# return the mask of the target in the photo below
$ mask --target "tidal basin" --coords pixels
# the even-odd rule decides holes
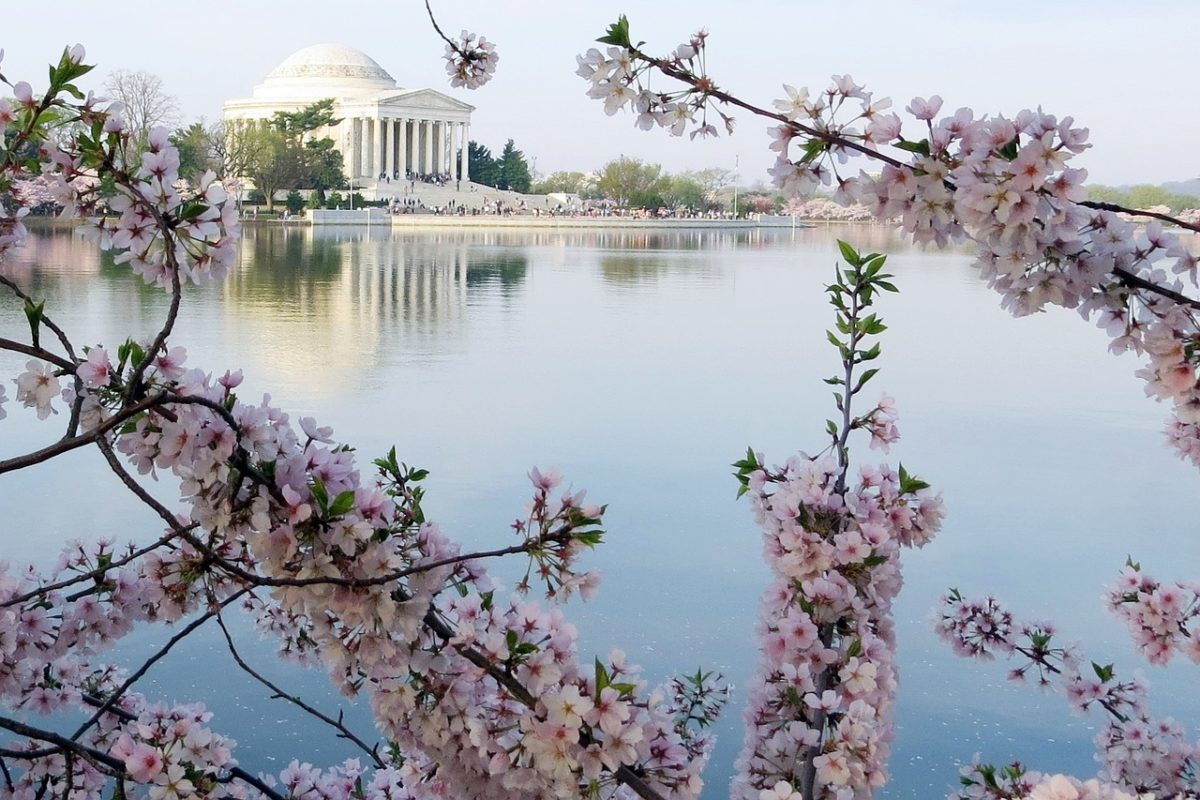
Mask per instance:
[[[728,466],[751,445],[775,464],[798,450],[818,452],[834,403],[821,379],[833,373],[838,358],[823,334],[833,321],[823,293],[837,259],[836,237],[886,254],[902,293],[882,299],[878,310],[890,327],[869,399],[882,390],[896,397],[902,440],[889,456],[858,448],[858,462],[901,461],[943,492],[949,512],[943,531],[925,550],[905,554],[906,585],[896,609],[902,684],[888,798],[942,797],[975,752],[997,764],[1019,759],[1033,769],[1092,776],[1092,719],[1072,717],[1062,696],[1006,682],[1004,665],[957,660],[932,634],[929,621],[941,593],[953,585],[967,595],[994,593],[1024,617],[1054,619],[1065,639],[1080,642],[1086,657],[1130,675],[1142,664],[1100,599],[1129,554],[1162,579],[1186,578],[1200,560],[1194,472],[1161,444],[1165,408],[1144,397],[1133,359],[1109,356],[1106,336],[1061,310],[1014,321],[970,268],[969,254],[922,252],[881,227],[826,227],[804,230],[409,230],[265,226],[246,230],[241,266],[224,285],[187,290],[174,343],[189,347],[188,364],[218,373],[242,367],[244,399],[266,392],[294,418],[312,415],[358,449],[364,465],[394,444],[403,461],[430,469],[426,509],[448,534],[479,550],[510,544],[509,523],[523,512],[531,466],[557,467],[594,502],[608,503],[606,542],[586,560],[605,573],[598,598],[567,608],[580,630],[581,658],[619,646],[654,684],[676,671],[721,670],[739,691],[755,666],[753,630],[759,594],[767,579],[756,527]],[[293,757],[325,765],[353,754],[331,734],[243,677],[211,630],[137,684],[148,695],[204,700],[215,713],[213,726],[235,738],[243,767],[276,771]],[[48,563],[70,537],[150,540],[160,532],[157,521],[127,501],[95,452],[0,480],[0,559]],[[156,330],[168,301],[72,233],[37,229],[11,268],[80,343],[109,345]],[[329,693],[323,673],[275,663],[270,646],[245,625],[239,639],[257,667],[333,712],[343,700]],[[1154,708],[1195,726],[1200,702],[1182,669],[1146,669]],[[720,725],[704,797],[723,797],[741,741],[740,691]],[[58,431],[11,405],[0,427],[0,457],[43,444]],[[0,305],[0,336],[29,335],[19,305]],[[151,626],[125,647],[151,649],[172,632]],[[346,719],[367,737],[374,734],[365,708],[348,703]],[[524,570],[516,560],[491,564],[494,573],[510,586]],[[4,356],[6,375],[19,372],[23,359]]]

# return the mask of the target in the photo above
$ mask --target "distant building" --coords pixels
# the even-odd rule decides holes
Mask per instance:
[[[333,139],[343,155],[345,175],[364,187],[374,186],[381,176],[403,179],[406,173],[450,175],[450,180],[469,180],[467,150],[472,106],[431,89],[406,89],[398,87],[395,80],[367,54],[341,44],[318,44],[294,52],[252,89],[252,97],[227,101],[222,110],[227,122],[255,122],[269,120],[278,111],[294,112],[325,98],[334,98],[333,114],[342,122],[316,134]]]

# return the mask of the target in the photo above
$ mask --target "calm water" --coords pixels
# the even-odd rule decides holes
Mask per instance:
[[[573,607],[584,657],[619,645],[657,681],[676,669],[717,668],[741,688],[754,668],[752,629],[758,592],[766,580],[757,533],[728,467],[751,444],[776,462],[799,449],[819,449],[832,402],[821,379],[835,370],[836,354],[823,340],[832,315],[822,299],[836,259],[836,236],[888,254],[902,294],[884,298],[884,369],[873,385],[897,397],[904,439],[891,455],[944,491],[950,514],[939,540],[906,558],[907,584],[897,608],[903,678],[890,798],[942,797],[975,751],[998,763],[1019,758],[1035,768],[1092,775],[1090,720],[1069,716],[1062,698],[1005,682],[1003,665],[960,662],[935,640],[927,624],[941,591],[955,585],[968,594],[997,593],[1023,615],[1052,617],[1096,659],[1130,672],[1139,662],[1101,606],[1101,594],[1130,552],[1161,577],[1196,577],[1200,548],[1194,532],[1196,475],[1161,446],[1162,409],[1143,397],[1132,360],[1109,357],[1104,336],[1066,312],[1013,321],[970,270],[965,254],[923,253],[878,227],[770,232],[447,232],[395,235],[376,229],[248,230],[241,267],[225,285],[188,292],[176,341],[189,345],[191,365],[246,370],[243,398],[265,391],[295,416],[315,415],[369,459],[394,443],[405,461],[431,469],[429,510],[447,532],[476,547],[508,542],[507,524],[522,511],[530,466],[557,466],[593,500],[609,503],[608,541],[592,558],[606,578],[598,599]],[[156,535],[155,521],[122,498],[95,454],[64,458],[62,468],[0,478],[0,558],[48,562],[67,537]],[[198,639],[147,677],[146,692],[205,698],[248,768],[277,770],[291,757],[327,764],[349,753],[340,743],[245,680],[212,636]],[[153,331],[167,303],[70,233],[34,235],[16,271],[79,343],[115,343]],[[1200,717],[1194,683],[1182,669],[1148,671],[1156,706],[1194,724]],[[325,691],[323,675],[273,665],[269,647],[245,629],[241,641],[267,671],[316,695],[327,712],[343,701]],[[739,709],[732,708],[722,726],[706,797],[723,796],[741,738]],[[11,404],[0,433],[2,455],[44,443],[54,432]],[[27,336],[19,306],[0,304],[0,336]],[[369,736],[370,721],[352,704],[346,714]],[[166,637],[151,629],[130,646],[148,647]],[[23,359],[3,358],[3,375],[15,375]],[[494,566],[502,577],[515,574],[515,564]]]

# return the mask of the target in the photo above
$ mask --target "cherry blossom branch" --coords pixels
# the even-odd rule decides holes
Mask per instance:
[[[98,749],[81,744],[56,733],[36,728],[12,719],[0,716],[0,727],[29,738],[54,744],[55,748],[31,751],[5,749],[0,751],[0,755],[19,760],[44,757],[64,752],[73,752],[86,758],[105,774],[123,781],[127,776],[127,771],[122,761]],[[228,776],[219,777],[218,782],[226,783],[232,780],[239,780],[256,789],[271,800],[288,800],[258,777],[240,767],[233,767],[228,770]],[[119,708],[111,708],[109,712],[128,722],[135,720],[135,716]],[[85,695],[83,699],[90,705],[102,704],[101,699]]]
[[[429,0],[424,0],[427,14],[436,33],[447,44],[444,57],[447,62],[446,68],[452,86],[475,89],[487,82],[494,72],[498,56],[493,45],[483,37],[478,37],[464,30],[458,41],[453,40],[444,33],[438,24],[432,11]]]
[[[125,774],[125,767],[121,760],[103,751],[87,746],[56,733],[31,726],[11,718],[0,716],[0,727],[22,736],[56,745],[59,752],[70,751],[85,758],[106,774],[112,776]],[[10,757],[21,758],[20,751],[16,751]]]
[[[293,704],[312,716],[338,730],[338,738],[349,740],[363,751],[379,769],[387,766],[378,754],[378,745],[370,747],[343,723],[343,716],[340,711],[337,719],[333,719],[302,700],[299,696],[288,694],[248,664],[239,653],[221,614],[218,612],[216,616],[217,623],[223,635],[230,653],[240,668],[253,678],[265,686],[273,693],[271,699],[281,699]]]
[[[762,118],[774,120],[788,126],[798,133],[843,148],[854,151],[873,160],[899,168],[912,169],[912,165],[832,132],[811,127],[795,121],[782,114],[755,105],[720,89],[706,76],[696,76],[664,59],[649,55],[637,47],[629,47],[631,55],[654,67],[665,75],[688,85],[706,97],[711,97],[729,105],[735,106]],[[1200,224],[1193,224],[1167,214],[1146,210],[1134,209],[1110,202],[1082,201],[1080,205],[1094,209],[1157,219],[1196,232],[1200,232]]]
[[[431,7],[429,0],[425,0],[425,6],[429,20],[438,36],[451,48],[456,52],[461,53],[457,44],[444,33],[437,22]]]
[[[687,84],[706,97],[712,97],[724,103],[738,107],[764,118],[771,119],[791,127],[794,131],[830,144],[856,151],[871,158],[897,167],[906,166],[903,162],[831,132],[810,127],[790,119],[784,115],[756,106],[720,89],[706,76],[695,76],[684,70],[679,69],[666,60],[651,56],[636,47],[629,47],[631,55],[653,66],[665,75]]]
[[[1169,299],[1180,305],[1195,311],[1200,309],[1200,300],[1194,299],[1174,290],[1154,283],[1119,267],[1115,267],[1112,272],[1122,284],[1136,289],[1140,289]]]
[[[72,734],[70,740],[76,741],[119,701],[126,691],[154,665],[168,654],[173,647],[219,613],[220,609],[232,603],[251,590],[247,586],[236,591],[218,604],[198,617],[173,636],[157,651],[152,655],[117,688],[111,693],[97,711]]]
[[[285,578],[268,576],[250,572],[217,554],[194,534],[180,530],[180,535],[221,569],[246,582],[260,587],[299,587],[329,585],[351,588],[363,588],[388,584],[403,578],[441,567],[506,555],[532,552],[548,543],[569,541],[571,537],[563,528],[549,536],[532,539],[517,545],[486,551],[478,551],[440,559],[397,570],[370,578],[351,578],[332,576],[320,576],[305,578]]]
[[[536,710],[537,700],[528,689],[506,670],[501,669],[484,654],[466,645],[453,645],[455,651],[476,666],[483,670],[499,684],[509,691],[515,699],[532,710]],[[613,774],[618,781],[626,785],[636,794],[644,800],[664,800],[666,799],[626,764],[621,764]],[[427,627],[445,641],[451,640],[454,636],[454,631],[431,609],[425,614],[424,621]]]
[[[0,349],[16,352],[31,356],[51,363],[67,372],[73,373],[76,365],[70,361],[40,347],[28,345],[5,338],[0,337]]]
[[[164,505],[150,494],[127,470],[114,452],[110,443],[104,438],[97,440],[97,444],[110,468],[127,489],[152,510],[167,524],[170,532],[159,541],[164,544],[199,526],[195,523],[182,527],[175,515]]]
[[[1080,205],[1097,210],[1107,211],[1129,215],[1156,219],[1195,232],[1200,232],[1200,224],[1189,223],[1176,217],[1147,209],[1134,209],[1116,203],[1097,201],[1085,200],[1078,203]]]
[[[131,186],[130,190],[144,208],[153,214],[164,241],[164,255],[171,282],[171,300],[164,322],[150,346],[146,348],[144,358],[132,370],[129,378],[126,396],[127,400],[132,399],[141,388],[143,376],[165,345],[177,318],[181,302],[182,292],[179,263],[175,251],[175,238],[171,221],[151,203],[147,202]]]
[[[15,596],[0,604],[0,609],[22,604],[30,600],[45,596],[55,591],[89,580],[96,581],[103,577],[108,571],[125,565],[170,543],[177,535],[177,531],[171,531],[151,544],[132,551],[126,556],[108,563],[108,564],[61,581],[44,585],[20,595]]]
[[[239,780],[253,787],[272,800],[288,800],[284,796],[273,789],[256,776],[240,767],[233,767],[228,770],[228,776],[219,777],[218,782],[227,784],[231,780]],[[126,722],[131,722],[137,720],[137,716],[115,705],[106,712]],[[105,703],[104,699],[84,692],[82,699],[88,706],[99,707]]]
[[[63,346],[69,357],[72,366],[79,361],[73,347],[64,330],[49,317],[42,315],[39,323],[52,331]],[[0,285],[6,286],[19,299],[26,303],[33,304],[32,297],[23,291],[18,284],[6,276],[0,274]]]
[[[145,398],[133,405],[126,407],[86,433],[61,439],[54,444],[30,453],[0,461],[0,474],[29,467],[46,461],[70,451],[94,442],[129,419],[163,402],[165,395],[160,393]]]

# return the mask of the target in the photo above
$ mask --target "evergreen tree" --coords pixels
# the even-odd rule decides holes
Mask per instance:
[[[529,166],[524,157],[523,153],[515,148],[514,139],[508,139],[505,145],[500,158],[497,163],[498,171],[498,188],[519,192],[528,193],[532,182]]]
[[[468,144],[468,167],[470,179],[474,182],[483,185],[495,187],[499,184],[499,171],[498,164],[487,147],[483,146],[472,140]]]

